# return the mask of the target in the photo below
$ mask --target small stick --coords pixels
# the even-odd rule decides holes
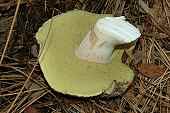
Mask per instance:
[[[5,55],[5,53],[7,49],[11,36],[15,22],[15,21],[17,17],[18,11],[20,6],[21,0],[18,0],[17,6],[16,9],[12,23],[10,29],[7,39],[3,52],[0,60],[0,64],[2,64],[3,59]]]

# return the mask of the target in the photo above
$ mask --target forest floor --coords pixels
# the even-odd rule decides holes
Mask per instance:
[[[0,0],[0,113],[121,113],[170,113],[170,0]],[[111,14],[114,16],[119,16],[124,15],[132,23],[139,28],[142,34],[134,47],[132,48],[133,52],[126,51],[122,58],[123,62],[131,67],[135,72],[135,78],[132,85],[129,88],[125,94],[117,97],[104,97],[100,96],[88,98],[79,98],[61,94],[50,89],[45,80],[39,65],[37,64],[38,46],[37,42],[35,38],[35,34],[40,26],[51,17],[74,9],[78,9],[100,14],[103,13]]]

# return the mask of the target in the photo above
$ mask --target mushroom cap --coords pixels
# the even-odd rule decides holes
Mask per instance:
[[[110,42],[114,42],[115,45],[117,45],[129,43],[133,41],[134,41],[139,38],[141,34],[138,28],[137,28],[131,24],[127,21],[126,20],[124,16],[119,16],[121,17],[108,17],[102,18],[98,20],[95,27],[97,31],[94,32],[100,32],[95,34],[98,35],[96,34],[103,35],[105,36],[103,37],[108,37],[110,41]]]
[[[54,16],[42,25],[36,34],[36,37],[40,46],[40,52],[39,63],[45,78],[49,85],[56,91],[66,94],[77,96],[87,97],[94,96],[104,93],[109,94],[113,94],[116,96],[122,94],[127,88],[132,81],[133,81],[134,75],[133,71],[126,65],[122,63],[121,58],[124,50],[120,49],[114,50],[113,55],[113,59],[111,63],[107,64],[100,64],[92,62],[88,62],[84,60],[82,60],[75,56],[74,52],[76,48],[78,48],[85,35],[96,22],[99,19],[110,15],[99,14],[95,14],[83,11],[77,10],[73,10],[58,16]]]

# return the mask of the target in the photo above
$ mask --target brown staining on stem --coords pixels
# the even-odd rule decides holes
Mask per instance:
[[[94,31],[94,27],[92,27],[90,33],[89,41],[91,42],[91,46],[90,49],[93,49],[96,44],[96,43],[98,40],[98,39],[95,32]]]

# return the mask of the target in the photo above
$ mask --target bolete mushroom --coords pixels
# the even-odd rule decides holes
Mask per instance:
[[[134,74],[132,70],[126,65],[121,62],[121,57],[123,53],[124,49],[114,49],[115,45],[121,44],[128,43],[137,39],[140,35],[139,30],[132,25],[126,21],[124,17],[112,17],[108,14],[95,14],[84,11],[77,10],[73,10],[65,13],[58,16],[54,16],[42,25],[36,34],[36,37],[40,46],[40,55],[39,60],[40,66],[45,77],[49,85],[55,90],[62,93],[77,96],[87,97],[94,96],[104,93],[108,94],[112,94],[116,96],[122,94],[133,80]]]

